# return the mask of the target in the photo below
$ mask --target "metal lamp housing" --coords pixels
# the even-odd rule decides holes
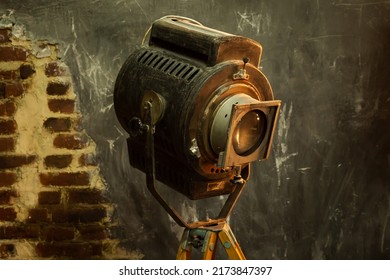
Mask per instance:
[[[256,160],[267,159],[270,149],[281,101],[274,101],[272,90],[268,81],[259,68],[262,49],[259,43],[247,38],[233,35],[209,28],[191,20],[170,15],[156,21],[152,25],[147,43],[142,45],[130,55],[122,67],[116,81],[114,96],[114,104],[118,120],[130,136],[127,140],[130,164],[145,173],[145,146],[146,136],[139,132],[145,117],[145,102],[152,103],[152,118],[155,125],[154,138],[154,146],[156,178],[170,187],[192,199],[199,199],[218,195],[231,193],[234,187],[231,181],[235,174],[235,167],[240,166],[243,176],[249,177],[249,163]]]

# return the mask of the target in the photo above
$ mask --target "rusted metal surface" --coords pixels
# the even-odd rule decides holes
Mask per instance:
[[[248,38],[233,35],[206,27],[187,19],[176,17],[166,17],[154,22],[150,31],[148,44],[144,44],[128,58],[118,76],[115,89],[114,102],[117,115],[120,122],[130,135],[135,135],[131,125],[134,118],[144,119],[143,106],[149,96],[157,96],[158,104],[153,104],[162,110],[156,118],[154,139],[155,143],[156,176],[158,180],[192,199],[199,199],[233,192],[235,186],[231,182],[234,176],[233,166],[218,166],[219,154],[210,146],[210,137],[212,122],[219,104],[226,98],[240,93],[248,96],[255,102],[273,100],[272,90],[267,79],[258,69],[261,53],[260,44]],[[147,167],[144,156],[145,136],[140,135],[128,139],[129,156],[131,165],[145,172]],[[237,164],[246,164],[250,161],[240,160]],[[228,130],[221,137],[227,137]]]
[[[251,39],[234,35],[200,25],[183,19],[171,17],[167,17],[155,22],[152,27],[151,36],[149,44],[155,46],[159,46],[189,56],[193,56],[207,63],[208,66],[213,66],[219,63],[230,60],[242,60],[244,53],[254,66],[259,66],[262,50],[261,45]]]

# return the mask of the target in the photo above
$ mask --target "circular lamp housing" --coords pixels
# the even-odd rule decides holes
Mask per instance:
[[[125,130],[129,133],[128,144],[129,157],[131,165],[145,172],[145,150],[146,136],[138,131],[145,119],[145,103],[150,102],[152,109],[152,117],[155,128],[154,140],[155,154],[156,178],[170,187],[184,194],[191,199],[197,199],[231,193],[234,186],[231,181],[235,174],[234,168],[239,166],[245,176],[249,177],[249,163],[256,160],[264,159],[268,157],[280,105],[280,101],[274,101],[271,86],[259,68],[262,47],[256,42],[247,38],[233,35],[205,27],[194,21],[170,15],[154,22],[148,35],[148,42],[142,45],[130,55],[124,64],[117,78],[114,94],[114,105],[118,119]]]

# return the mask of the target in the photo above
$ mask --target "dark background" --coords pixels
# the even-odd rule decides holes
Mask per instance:
[[[253,164],[252,176],[230,219],[230,223],[247,257],[251,259],[390,259],[390,184],[389,171],[390,151],[389,112],[390,42],[390,1],[366,0],[281,0],[277,1],[209,0],[82,0],[0,0],[0,14],[13,14],[17,24],[25,27],[28,37],[58,42],[64,60],[72,72],[86,131],[97,143],[99,164],[107,184],[107,194],[117,206],[116,216],[125,226],[125,231],[116,233],[128,249],[141,251],[145,259],[174,259],[182,230],[174,224],[146,190],[143,174],[128,165],[126,135],[116,120],[112,98],[113,86],[120,67],[131,52],[141,41],[145,32],[154,20],[168,14],[175,14],[193,18],[210,27],[255,39],[263,45],[262,70],[270,80],[276,98],[284,101],[270,159],[266,162]],[[205,207],[218,209],[221,202],[195,204],[178,197],[176,205],[188,218],[205,212]]]

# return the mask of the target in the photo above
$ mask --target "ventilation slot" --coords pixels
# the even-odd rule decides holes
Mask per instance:
[[[159,57],[156,61],[152,67],[155,68],[157,68],[157,66],[163,59],[163,57]]]
[[[191,81],[192,80],[200,73],[200,69],[196,68],[188,74],[187,81]]]
[[[182,79],[183,77],[183,79],[187,77],[190,72],[194,70],[194,67],[188,67],[185,72],[184,70],[183,73],[181,77]]]
[[[151,52],[145,52],[144,54],[139,57],[138,62],[142,63],[142,64],[146,63],[144,62],[149,59],[152,54]]]
[[[145,51],[138,57],[137,62],[141,62],[141,61],[145,56],[148,52],[149,51]]]
[[[149,50],[145,50],[145,51],[141,53],[137,59],[137,63],[138,62],[152,68],[160,71],[168,75],[178,78],[186,80],[188,82],[192,81],[200,72],[200,69],[185,63],[183,63],[172,58],[165,57],[165,56],[157,52],[154,52]]]
[[[172,66],[169,72],[169,75],[173,75],[174,77],[174,72],[179,68],[177,67],[181,66],[181,63],[180,62],[176,62],[173,66],[173,68]]]
[[[146,65],[151,66],[151,64],[155,61],[158,56],[157,54],[153,54],[150,58],[151,59],[147,59],[145,63]]]
[[[170,60],[171,59],[167,58],[163,60],[161,64],[160,62],[160,65],[158,65],[157,69],[160,70],[166,65],[167,65],[167,64]]]

